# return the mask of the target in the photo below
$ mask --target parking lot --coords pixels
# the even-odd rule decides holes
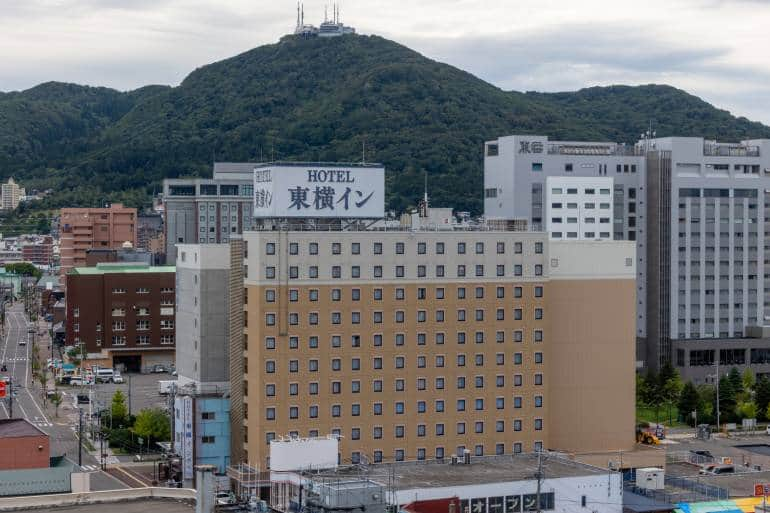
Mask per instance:
[[[162,380],[173,380],[177,379],[168,373],[146,374],[129,374],[123,373],[124,383],[120,384],[110,383],[99,383],[92,386],[69,386],[63,385],[59,388],[65,392],[65,400],[71,403],[75,401],[77,394],[88,394],[90,388],[94,403],[92,407],[95,410],[109,408],[114,393],[118,390],[122,391],[126,399],[126,404],[129,408],[131,413],[134,414],[143,409],[156,407],[167,408],[168,404],[168,396],[160,395],[158,382]]]

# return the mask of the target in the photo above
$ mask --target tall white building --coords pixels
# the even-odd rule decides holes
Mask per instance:
[[[7,183],[2,184],[0,188],[0,210],[13,210],[17,208],[22,198],[25,194],[25,189],[20,187],[12,178],[9,178]]]
[[[613,206],[612,197],[613,179],[609,177],[596,177],[592,178],[548,176],[546,180],[546,229],[551,239],[596,240],[612,240]]]
[[[582,219],[568,208],[562,216],[555,215],[553,205],[566,202],[552,199],[558,178],[612,179],[612,238],[637,240],[637,335],[640,341],[637,358],[656,368],[670,360],[685,376],[704,381],[717,357],[724,366],[750,366],[758,373],[770,373],[770,340],[760,328],[770,322],[770,265],[770,153],[770,140],[748,140],[737,143],[722,143],[695,137],[670,137],[641,141],[632,146],[606,142],[571,142],[549,141],[547,137],[513,135],[485,143],[485,216],[490,220],[557,232],[556,226],[576,231],[568,221]],[[553,224],[553,217],[562,219],[562,224]]]

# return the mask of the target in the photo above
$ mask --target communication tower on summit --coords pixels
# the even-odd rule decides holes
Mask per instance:
[[[337,37],[342,35],[355,33],[355,28],[344,25],[341,21],[339,4],[333,3],[333,15],[331,21],[328,17],[328,7],[325,7],[324,20],[319,27],[309,24],[304,24],[304,4],[298,1],[297,8],[297,22],[294,34],[307,38],[314,37]]]

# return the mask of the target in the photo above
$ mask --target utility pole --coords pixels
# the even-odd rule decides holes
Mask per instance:
[[[542,482],[544,478],[543,465],[543,455],[542,450],[537,451],[538,463],[538,468],[535,477],[537,479],[536,498],[536,513],[541,513],[541,490]]]
[[[129,418],[131,415],[131,375],[129,374],[127,375],[128,383],[128,412]]]
[[[14,395],[13,376],[9,377],[8,389],[9,407],[9,418],[13,419],[13,397]]]
[[[716,411],[717,417],[717,432],[721,432],[720,413],[720,409],[719,386],[720,377],[719,368],[719,362],[720,358],[718,353],[716,356],[716,405],[717,413]]]
[[[82,440],[83,436],[83,412],[82,407],[79,411],[78,435],[78,466],[82,467],[82,450],[83,444]]]

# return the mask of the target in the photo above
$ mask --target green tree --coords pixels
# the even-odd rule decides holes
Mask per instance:
[[[37,373],[37,377],[41,387],[41,393],[44,405],[47,403],[47,391],[48,375],[47,370],[44,368]]]
[[[719,419],[721,423],[726,422],[734,421],[736,417],[737,395],[733,387],[732,382],[727,375],[719,380]],[[714,408],[715,416],[717,411],[716,405],[715,403]]]
[[[139,412],[136,418],[132,431],[137,435],[145,439],[149,445],[149,441],[166,441],[170,440],[170,419],[164,410],[157,408],[144,409]]]
[[[745,392],[749,392],[753,391],[756,384],[755,375],[753,371],[749,368],[746,368],[743,373],[742,378],[743,388]]]
[[[673,423],[671,407],[678,402],[683,388],[683,384],[680,377],[679,373],[669,365],[670,371],[661,374],[661,377],[666,377],[665,381],[660,383],[664,404],[668,406],[669,426]]]
[[[770,416],[765,415],[770,403],[770,380],[763,376],[762,375],[756,383],[755,388],[754,401],[757,407],[757,411],[761,414],[762,420],[770,419]]]
[[[737,397],[741,396],[744,391],[743,384],[743,380],[742,376],[736,367],[732,367],[727,376],[731,384],[733,390]]]
[[[749,401],[738,403],[737,410],[738,416],[742,419],[756,419],[757,409],[755,403]]]
[[[128,414],[125,395],[118,389],[113,395],[111,403],[110,413],[115,427],[119,427],[125,423]]]
[[[693,411],[696,411],[698,415],[703,415],[704,412],[700,411],[700,407],[701,399],[695,386],[692,381],[688,381],[683,387],[678,402],[678,410],[684,421],[694,426],[695,419],[691,415]]]
[[[32,264],[27,262],[17,262],[13,263],[9,263],[4,266],[7,272],[15,274],[22,276],[29,276],[34,277],[38,279],[42,276],[42,272],[36,267]]]

